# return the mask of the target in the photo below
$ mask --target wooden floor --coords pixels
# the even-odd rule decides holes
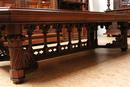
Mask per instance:
[[[60,57],[57,57],[57,58],[39,62],[39,66],[38,70],[32,73],[28,74],[26,78],[27,82],[23,84],[18,85],[14,85],[10,80],[9,75],[9,62],[1,62],[0,65],[0,87],[130,87],[130,46],[128,52],[121,52],[120,49],[110,49],[100,48],[93,50],[89,51],[85,51],[73,54]]]

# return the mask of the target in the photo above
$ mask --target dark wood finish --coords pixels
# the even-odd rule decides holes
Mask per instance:
[[[89,30],[88,28],[88,46],[90,49],[95,48],[95,34],[94,31],[96,30],[94,30],[97,26],[96,27],[94,23],[89,23],[88,26]]]
[[[11,65],[11,71],[10,69],[11,79],[12,79],[14,83],[20,83],[24,81],[25,74],[24,69],[26,66],[25,62],[24,61],[26,57],[25,56],[23,53],[22,48],[21,50],[22,44],[22,36],[21,38],[22,25],[20,24],[15,24],[17,25],[13,24],[9,24],[7,27],[7,36],[8,34],[7,38],[9,45],[9,50]]]
[[[81,36],[82,38],[81,33],[83,25],[81,24],[77,24],[78,37],[78,47],[81,48],[81,38],[82,40]]]
[[[62,29],[62,25],[61,24],[57,24],[56,26],[55,24],[55,27],[57,35],[57,52],[60,53],[60,46],[61,48],[60,44],[61,40],[60,39],[60,33]]]
[[[120,23],[121,37],[121,42],[123,42],[119,44],[121,44],[121,49],[122,51],[126,51],[128,48],[127,39],[127,35],[128,25],[127,21],[126,24],[124,21],[122,25],[122,23]]]
[[[72,38],[71,37],[72,33],[71,33],[74,25],[73,24],[69,24],[67,27],[68,35],[68,40],[69,38],[68,42],[69,40],[68,45],[68,49],[71,50],[72,46],[72,41],[71,43]]]
[[[4,34],[5,37],[6,35],[8,40],[9,54],[11,65],[11,77],[15,84],[16,83],[20,83],[24,81],[25,75],[25,71],[28,66],[33,67],[37,66],[32,61],[32,56],[36,60],[41,60],[67,54],[70,53],[77,52],[83,50],[87,50],[93,48],[95,48],[95,41],[97,46],[97,35],[95,32],[97,25],[105,25],[113,22],[114,21],[118,23],[121,27],[121,36],[122,36],[120,44],[122,44],[117,48],[121,48],[124,52],[124,50],[127,50],[127,39],[126,35],[127,29],[127,25],[130,20],[130,15],[126,14],[120,14],[114,13],[116,14],[107,13],[93,12],[83,11],[85,12],[79,11],[71,11],[53,10],[33,9],[0,9],[0,25],[5,25],[6,27],[6,34]],[[45,41],[41,44],[44,45],[43,48],[36,49],[32,49],[33,42],[31,41],[32,37],[32,32],[34,29],[34,25],[39,25],[41,30],[44,35],[43,40]],[[55,43],[59,43],[55,46],[49,47],[47,41],[47,35],[49,30],[51,26],[55,26],[54,25],[56,26],[57,42]],[[68,31],[68,41],[69,43],[64,45],[60,45],[60,36],[59,36],[62,26],[67,26],[66,28]],[[27,28],[26,31],[28,31],[28,36],[29,42],[28,46],[24,47],[23,47],[22,43],[24,39],[22,32],[23,26],[27,25],[31,26]],[[81,42],[81,31],[80,31],[82,27],[88,28],[88,40],[84,42]],[[74,26],[77,27],[78,31],[78,43],[72,43],[72,31]]]
[[[48,49],[47,42],[47,34],[50,27],[50,25],[41,25],[42,27],[42,31],[44,35],[45,38],[43,38],[44,40],[44,49],[43,47],[44,54],[46,57],[47,51],[47,47]]]
[[[7,3],[11,5],[10,7],[12,8],[16,8],[17,7],[18,8],[23,7],[21,8],[25,7],[28,8],[26,7],[33,8],[44,8],[44,4],[45,6],[45,8],[50,8],[52,3],[50,0],[17,0],[7,1],[9,0],[5,1],[2,0],[2,3],[6,6]],[[84,6],[84,10],[86,6],[86,9],[88,9],[88,5],[87,7],[88,3],[88,0],[85,0],[85,2],[83,3],[81,3],[83,2],[76,2],[78,1],[74,2],[70,1],[70,3],[75,4],[76,4],[80,5],[80,9],[81,7],[80,11]],[[53,39],[51,38],[50,37],[48,42],[55,42],[56,40],[55,36],[56,37],[55,35]],[[41,42],[45,42],[41,40],[39,42],[37,39],[37,41],[33,39],[32,43],[35,44],[36,42],[36,44]],[[24,43],[25,45],[28,44],[27,41],[23,41],[26,43]],[[35,34],[35,35],[40,36],[39,34]],[[62,0],[58,0],[61,2],[62,2]],[[43,4],[42,1],[45,1]],[[76,7],[70,6],[74,8]],[[76,32],[71,31],[74,33]],[[49,32],[48,35],[50,35]],[[82,4],[84,4],[83,6]],[[65,38],[64,36],[63,38]],[[84,3],[87,3],[85,4]]]
[[[87,12],[73,11],[75,12],[71,11],[66,11],[56,10],[52,10],[36,9],[10,9],[8,10],[4,9],[6,10],[1,10],[0,13],[1,17],[0,15],[0,23],[11,23],[9,22],[15,23],[29,23],[33,21],[33,23],[38,23],[47,22],[45,23],[54,22],[58,22],[65,23],[69,21],[70,22],[75,22],[75,23],[80,21],[81,22],[95,22],[95,21],[99,22],[103,22],[107,21],[109,22],[117,20],[120,21],[130,21],[129,15],[125,14],[112,14],[108,13],[94,12]],[[11,20],[9,21],[9,16],[11,16]],[[59,13],[60,15],[60,16],[58,15]],[[21,12],[22,10],[22,14]]]

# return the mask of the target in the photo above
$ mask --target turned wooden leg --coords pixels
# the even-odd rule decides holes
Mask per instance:
[[[89,25],[88,23],[88,29],[89,27],[87,34],[88,32],[87,36],[88,34],[88,48],[92,49],[95,48],[95,26],[96,28],[95,24],[90,23]]]
[[[121,36],[121,41],[120,42],[122,52],[123,51],[127,51],[128,48],[127,37],[128,24],[127,22],[122,22],[121,24],[120,22],[120,26]]]
[[[11,68],[10,72],[11,78],[13,81],[13,82],[17,84],[20,83],[24,82],[25,75],[24,68],[26,67],[25,62],[24,63],[25,58],[23,54],[22,45],[22,34],[21,36],[22,31],[22,27],[21,25],[17,25],[11,24],[7,26],[7,37],[9,48],[10,64]]]

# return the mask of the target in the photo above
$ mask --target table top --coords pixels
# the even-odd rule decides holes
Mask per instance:
[[[124,14],[113,13],[97,12],[81,11],[72,11],[51,9],[42,9],[22,8],[16,9],[4,8],[0,8],[0,23],[31,23],[29,22],[34,23],[51,22],[62,22],[60,23],[69,22],[67,21],[72,22],[113,22],[111,21],[125,22],[130,21],[130,15]]]

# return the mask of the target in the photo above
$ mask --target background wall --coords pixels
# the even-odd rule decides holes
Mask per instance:
[[[97,11],[104,12],[107,8],[107,0],[89,0],[89,10],[92,11]],[[111,5],[110,8],[113,9],[113,0],[110,0]]]

